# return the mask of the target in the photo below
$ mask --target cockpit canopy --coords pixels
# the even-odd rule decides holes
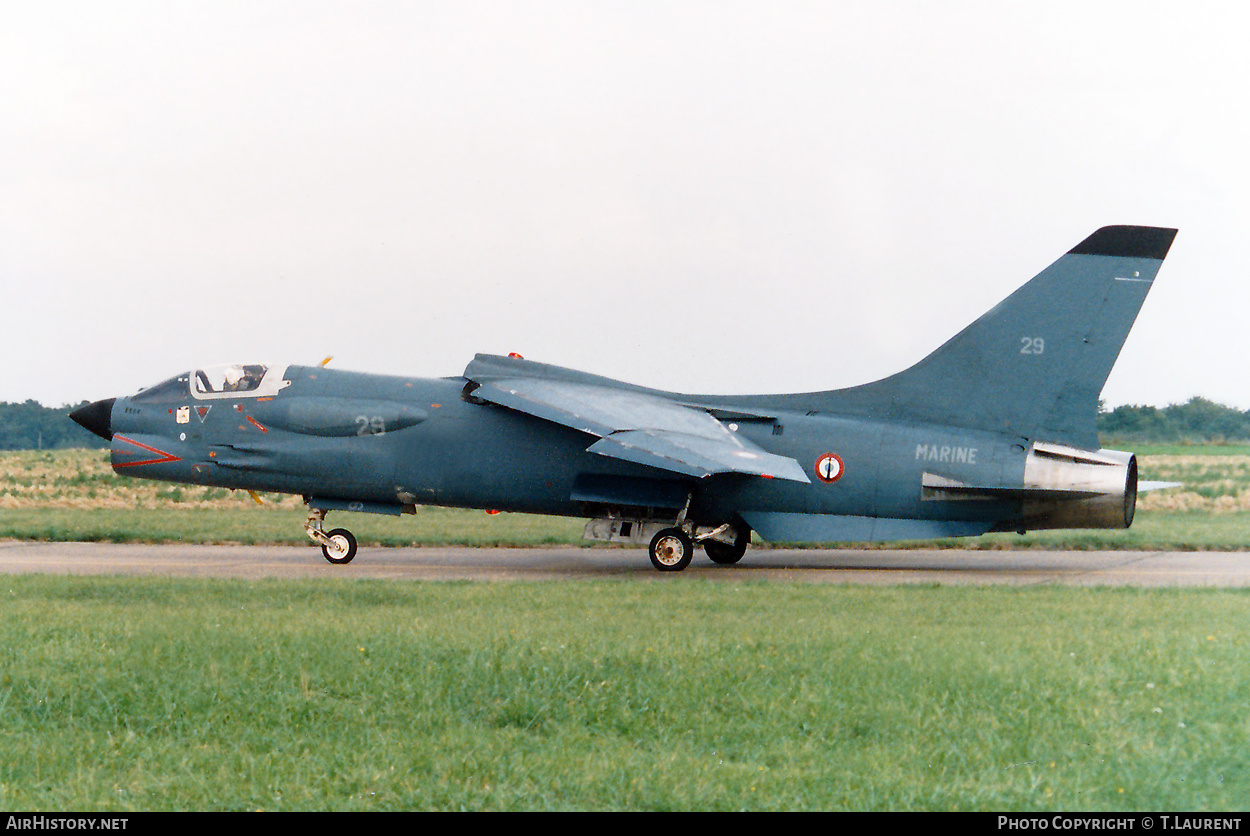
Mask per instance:
[[[287,366],[278,367],[261,364],[224,364],[203,368],[177,376],[140,392],[131,399],[140,402],[165,402],[184,401],[191,397],[198,399],[252,398],[275,395],[291,382],[284,379]]]
[[[194,373],[192,390],[196,397],[212,396],[227,393],[252,393],[258,389],[267,371],[267,366],[256,364],[242,365],[232,364],[216,366],[198,370]]]

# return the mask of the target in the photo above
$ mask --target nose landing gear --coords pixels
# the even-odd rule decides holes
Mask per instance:
[[[338,528],[325,533],[323,525],[327,510],[312,507],[304,527],[309,537],[320,545],[323,555],[328,562],[335,564],[345,564],[351,562],[357,551],[357,540],[349,530]]]

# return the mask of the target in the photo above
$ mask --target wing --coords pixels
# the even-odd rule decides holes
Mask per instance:
[[[613,387],[607,379],[588,376],[577,380],[578,373],[562,369],[565,380],[543,374],[553,368],[518,360],[479,356],[466,370],[464,377],[478,385],[471,396],[599,437],[587,450],[598,454],[699,478],[718,473],[737,473],[809,483],[803,469],[794,459],[772,454],[730,430],[708,411],[679,403],[647,390]],[[527,365],[536,375],[526,375]]]

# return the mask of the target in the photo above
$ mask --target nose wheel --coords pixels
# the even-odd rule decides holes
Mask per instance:
[[[355,556],[357,549],[357,542],[354,536],[348,530],[339,528],[331,531],[326,535],[329,542],[321,545],[321,549],[326,560],[335,564],[342,564],[349,563]]]
[[[351,562],[357,551],[357,540],[350,531],[340,528],[325,532],[323,526],[326,513],[325,509],[312,508],[304,527],[309,537],[320,545],[323,555],[327,561],[333,564],[345,564]]]

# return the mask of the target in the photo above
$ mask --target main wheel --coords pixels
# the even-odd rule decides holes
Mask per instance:
[[[348,530],[339,528],[328,532],[327,536],[330,542],[322,545],[323,554],[326,560],[334,564],[345,564],[350,562],[355,556],[357,549],[357,540]]]
[[[681,571],[689,565],[693,557],[694,545],[690,537],[679,528],[666,528],[657,533],[651,541],[649,549],[650,560],[655,568],[660,571]]]
[[[704,540],[702,544],[705,552],[712,561],[721,565],[732,565],[740,561],[745,554],[750,540],[750,529],[744,529],[736,536],[734,544],[728,544],[712,539]]]

